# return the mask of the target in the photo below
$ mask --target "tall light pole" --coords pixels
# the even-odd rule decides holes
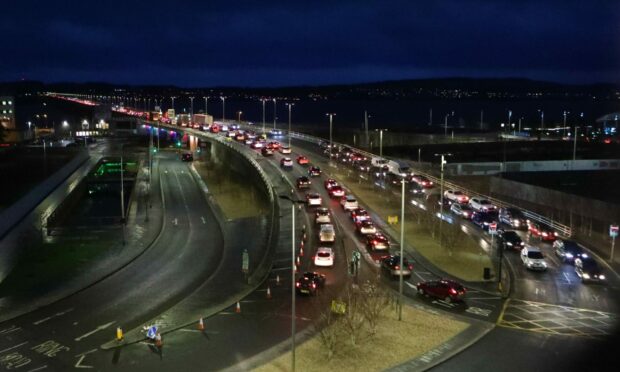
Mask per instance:
[[[445,158],[452,155],[451,153],[443,153],[439,154],[434,154],[441,157],[441,164],[440,171],[441,169],[440,186],[440,222],[439,229],[440,245],[442,245],[442,226],[444,215],[443,217],[444,198],[444,194],[443,190],[444,186],[444,166],[447,162]]]
[[[124,178],[123,155],[123,143],[121,143],[120,169],[120,180],[121,192],[120,194],[121,198],[120,203],[121,201],[121,214],[122,234],[122,244],[125,245],[125,217],[124,194]]]
[[[238,116],[238,123],[241,123],[241,116],[243,112],[241,111],[239,111],[237,112]]]
[[[376,132],[379,132],[379,145],[380,143],[379,150],[379,156],[382,157],[382,147],[383,133],[384,131],[388,131],[388,129],[382,128],[380,129],[375,129]]]
[[[570,112],[565,110],[563,112],[563,133],[565,137],[567,132],[566,122],[567,118],[567,114],[570,114]]]
[[[329,158],[331,164],[332,157],[333,139],[332,134],[333,120],[333,116],[337,115],[334,113],[327,113],[326,116],[329,116],[329,136],[330,140],[329,151]]]
[[[368,120],[369,116],[367,112],[368,111],[364,111],[365,125],[365,140],[366,138],[365,144],[368,148],[369,144],[369,129]]]
[[[296,204],[305,204],[306,201],[294,199],[287,195],[279,195],[279,198],[291,201],[292,234],[291,239],[291,306],[291,348],[292,358],[291,360],[292,366],[291,370],[294,372],[296,363],[295,355],[296,343],[295,345],[296,327],[296,304],[295,281],[296,248],[295,245],[295,208]],[[291,195],[294,195],[294,190],[291,190]]]
[[[205,96],[203,97],[205,101],[205,115],[208,115],[208,100],[209,96]]]
[[[276,114],[276,110],[277,106],[276,105],[276,98],[273,98],[274,108],[274,126],[273,128],[275,131],[276,127],[276,121],[277,119]]]
[[[512,111],[510,110],[508,110],[508,124],[505,130],[505,131],[509,131],[509,129],[511,126],[511,121]]]
[[[450,115],[450,113],[447,113],[444,118],[444,135],[447,136],[448,121],[448,117],[451,115],[453,116],[454,115],[454,111],[452,111]]]
[[[293,105],[294,107],[294,103],[286,103],[286,105],[288,108],[288,143],[289,149],[291,146],[291,110]]]
[[[224,96],[220,96],[220,98],[222,101],[222,121],[225,122],[225,101],[226,97]]]
[[[406,181],[404,177],[401,180],[401,202],[400,237],[400,264],[399,287],[399,321],[403,320],[402,319],[403,289],[403,285],[404,255],[404,243],[405,245],[404,236],[404,231],[405,213],[404,215],[405,207],[405,187]]]
[[[544,129],[544,111],[541,109],[539,109],[538,112],[540,112],[541,124],[541,129]]]
[[[192,120],[191,118],[193,118],[193,102],[195,98],[194,96],[191,96],[189,97],[190,101],[190,121]]]
[[[523,117],[520,117],[518,123],[518,131],[521,132],[521,124]]]
[[[262,106],[262,132],[264,135],[265,131],[265,103],[267,99],[263,98],[261,98]]]
[[[175,115],[176,113],[174,102],[176,97],[174,96],[169,97],[171,98],[172,104],[172,110],[175,111]]]

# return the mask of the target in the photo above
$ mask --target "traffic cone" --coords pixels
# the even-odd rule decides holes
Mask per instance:
[[[241,312],[240,303],[241,302],[237,302],[236,304],[235,313],[239,313]]]
[[[302,257],[303,257],[304,254],[303,249],[304,245],[302,241],[302,245],[301,243],[300,248],[299,256]]]
[[[199,320],[198,325],[198,330],[203,331],[205,330],[204,321],[203,323],[203,319],[202,316]]]
[[[296,262],[296,266],[299,267],[300,265],[300,258],[298,255]]]
[[[276,285],[279,286],[280,284],[280,280],[279,273],[276,277]]]
[[[123,332],[121,327],[117,327],[116,333],[116,337],[117,341],[122,341],[123,339]]]
[[[306,233],[304,232],[302,236],[302,240],[305,241],[306,241],[307,237]]]
[[[155,337],[155,346],[159,348],[163,346],[163,342],[162,339],[161,334],[157,333]]]
[[[270,292],[270,288],[268,285],[267,289],[266,296],[267,299],[271,299],[272,297],[271,290]]]
[[[306,229],[306,225],[304,224],[302,227],[302,232],[305,233]]]

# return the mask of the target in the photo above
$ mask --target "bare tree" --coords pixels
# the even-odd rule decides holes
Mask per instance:
[[[376,333],[376,328],[382,314],[386,309],[389,302],[389,299],[384,290],[379,287],[379,282],[366,281],[360,288],[361,292],[360,301],[362,315],[368,323],[370,334],[373,337]]]
[[[343,334],[341,321],[339,316],[333,313],[328,309],[327,311],[323,311],[320,316],[315,325],[318,331],[320,341],[327,354],[327,359],[330,360],[334,355],[336,351],[341,349],[343,342]]]
[[[365,330],[365,318],[362,311],[361,296],[359,291],[349,287],[346,294],[347,304],[346,312],[342,318],[342,325],[349,337],[350,345],[354,347],[356,346],[360,338],[363,334]]]
[[[454,250],[459,242],[464,238],[462,235],[463,234],[458,225],[450,224],[446,224],[446,225],[443,231],[443,245],[447,250],[450,257],[454,252]]]

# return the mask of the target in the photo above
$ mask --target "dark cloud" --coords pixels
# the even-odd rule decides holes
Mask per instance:
[[[3,5],[0,27],[3,55],[0,61],[0,80],[13,80],[24,77],[49,81],[72,80],[92,80],[134,83],[170,83],[184,85],[282,85],[306,83],[351,82],[384,79],[448,76],[518,76],[571,82],[620,81],[620,1],[591,1],[555,0],[551,1],[463,0],[441,1],[245,1],[153,1],[145,2],[37,1],[23,0]]]

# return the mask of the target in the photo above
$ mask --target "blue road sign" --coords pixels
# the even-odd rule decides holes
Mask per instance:
[[[146,336],[151,339],[155,339],[157,332],[157,326],[150,326],[152,327],[148,328]]]

